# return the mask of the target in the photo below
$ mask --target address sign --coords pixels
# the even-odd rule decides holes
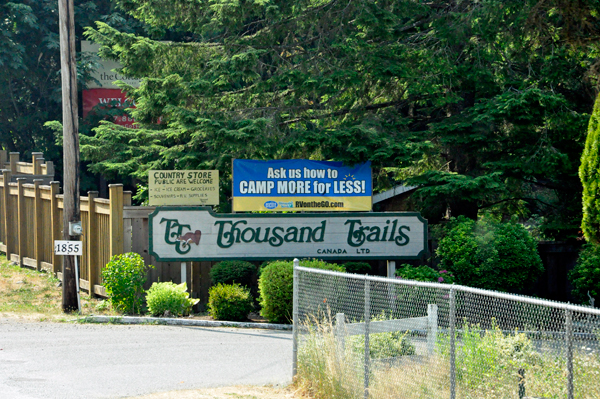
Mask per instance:
[[[209,208],[195,207],[158,207],[150,216],[150,252],[158,261],[191,261],[237,259],[251,260],[295,258],[344,259],[412,259],[421,257],[426,251],[427,235],[427,222],[417,213],[369,213],[269,214],[215,214]]]

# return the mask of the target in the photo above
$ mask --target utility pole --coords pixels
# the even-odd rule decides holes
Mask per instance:
[[[64,197],[63,220],[63,240],[73,240],[78,238],[69,234],[69,223],[80,221],[79,176],[79,149],[78,126],[77,80],[76,61],[74,18],[74,0],[58,0],[59,10],[59,19],[61,66],[62,88],[63,123],[63,187]],[[75,256],[63,256],[62,275],[63,288],[62,307],[64,312],[72,312],[78,309],[75,269]]]

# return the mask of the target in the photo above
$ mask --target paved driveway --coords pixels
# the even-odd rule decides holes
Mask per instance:
[[[67,323],[21,322],[10,319],[0,319],[0,398],[22,399],[29,398],[116,398],[163,391],[244,384],[254,385],[273,384],[288,384],[291,380],[292,341],[290,332],[263,330],[167,326],[73,324]]]

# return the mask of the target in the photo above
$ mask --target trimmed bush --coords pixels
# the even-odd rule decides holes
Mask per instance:
[[[209,289],[209,301],[208,306],[209,314],[216,320],[242,321],[246,320],[248,315],[253,310],[253,301],[249,290],[243,287],[239,284],[217,284]]]
[[[446,270],[438,271],[430,267],[424,265],[420,266],[414,266],[407,264],[403,264],[400,268],[396,270],[396,276],[400,278],[419,281],[432,282],[436,282],[450,284],[454,283],[454,275]]]
[[[575,267],[569,274],[569,278],[574,287],[572,293],[582,304],[589,304],[588,292],[596,301],[596,303],[600,303],[600,245],[596,244],[586,244],[580,254]]]
[[[347,262],[343,264],[343,266],[348,273],[361,274],[367,274],[371,271],[371,267],[369,263],[365,262]]]
[[[199,299],[195,299],[189,298],[186,283],[178,284],[171,282],[154,282],[147,292],[146,300],[148,305],[149,312],[154,316],[162,316],[166,314],[173,316],[181,316],[189,314],[193,306],[198,303]]]
[[[102,271],[103,284],[109,297],[109,301],[114,309],[120,312],[132,314],[140,313],[144,302],[143,296],[144,292],[143,286],[146,282],[148,269],[153,266],[146,266],[141,256],[136,253],[132,252],[113,256],[109,262]]]
[[[256,271],[256,267],[251,262],[236,260],[231,261],[223,261],[216,264],[212,267],[209,273],[213,285],[220,284],[231,284],[236,283],[250,288],[252,284],[252,276]]]
[[[293,293],[293,261],[274,261],[269,263],[262,269],[259,281],[260,303],[262,307],[261,311],[261,315],[273,323],[291,323],[293,307],[292,301]],[[344,272],[344,268],[336,264],[332,264],[318,260],[303,260],[299,262],[301,266]]]
[[[521,225],[514,223],[504,223],[488,221],[475,221],[460,217],[451,220],[447,228],[447,234],[440,240],[437,253],[440,259],[440,268],[451,271],[458,283],[481,288],[502,291],[518,291],[534,281],[543,272],[543,265],[538,253],[536,242],[527,230]]]

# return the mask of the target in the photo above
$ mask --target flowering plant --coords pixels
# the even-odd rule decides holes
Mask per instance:
[[[443,283],[450,284],[454,283],[454,275],[446,270],[439,271],[427,266],[413,266],[405,264],[395,271],[397,278],[400,278],[412,280]]]

